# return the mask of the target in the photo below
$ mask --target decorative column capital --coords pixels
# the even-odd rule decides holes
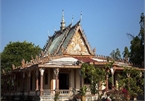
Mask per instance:
[[[55,68],[54,71],[55,76],[58,76],[59,72],[59,68]]]
[[[41,76],[43,76],[45,69],[44,68],[41,68],[39,69]]]

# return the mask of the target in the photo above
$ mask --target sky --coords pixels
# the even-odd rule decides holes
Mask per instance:
[[[96,47],[96,54],[101,55],[109,56],[112,51],[117,49],[118,47],[122,55],[125,46],[130,47],[131,38],[127,36],[127,32],[133,35],[138,35],[140,28],[139,22],[141,13],[144,12],[144,0],[1,0],[1,39],[0,52],[2,52],[4,48],[10,41],[15,42],[19,41],[21,42],[25,41],[34,43],[37,47],[38,44],[41,48],[43,48],[48,38],[48,35],[51,36],[53,35],[55,30],[60,30],[60,24],[62,16],[62,10],[64,10],[64,16],[67,27],[72,21],[72,15],[73,17],[73,24],[77,23],[80,19],[81,11],[82,15],[81,26],[84,31],[88,41],[92,49]]]

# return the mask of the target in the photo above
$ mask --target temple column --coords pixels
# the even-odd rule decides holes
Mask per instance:
[[[106,76],[106,90],[108,90],[108,73]],[[109,69],[106,71],[109,72]]]
[[[106,76],[106,90],[108,90],[108,73]]]
[[[22,90],[24,93],[25,89],[24,87],[25,85],[25,72],[23,72],[23,84],[22,87],[23,85]]]
[[[13,78],[14,86],[14,94],[16,91],[16,74],[14,74],[14,80]]]
[[[6,93],[8,93],[8,76],[6,74],[5,79],[5,81]]]
[[[9,89],[8,84],[9,76],[7,76],[6,79],[6,88],[8,93],[9,93]]]
[[[31,71],[29,71],[28,74],[28,94],[29,96],[30,88],[30,83]]]
[[[36,87],[35,85],[36,89],[35,87],[36,94],[37,96],[37,91],[39,90],[38,85],[39,81],[38,80],[38,70],[36,70],[35,72],[36,76],[35,74],[36,77],[35,82]]]
[[[43,94],[43,81],[44,69],[42,68],[39,69],[40,73],[40,77],[41,75],[40,80],[40,96],[44,95]]]
[[[11,86],[12,83],[11,74],[9,74],[9,83],[10,81],[9,86],[9,92],[11,95],[11,91],[12,87],[11,89],[12,85]]]
[[[7,92],[6,91],[6,79],[3,79],[3,87],[4,85],[3,93]],[[4,75],[3,78],[5,77]]]
[[[55,91],[56,94],[59,89],[58,77],[59,73],[59,68],[55,68],[57,69],[54,69],[55,79],[55,89],[56,93]]]
[[[15,92],[16,81],[15,83],[16,78],[16,74],[14,74],[14,90]]]
[[[4,83],[5,87],[5,91],[7,94],[7,76],[5,76],[5,85]]]

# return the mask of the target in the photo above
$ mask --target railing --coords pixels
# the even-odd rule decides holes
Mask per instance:
[[[12,96],[19,96],[19,95],[32,96],[39,95],[39,91],[38,90],[37,95],[35,91],[12,91],[10,92],[5,92],[4,95],[9,96],[9,95]]]
[[[46,88],[43,92],[44,97],[46,95],[51,95],[55,94],[55,91],[53,90],[47,89]]]
[[[59,94],[59,100],[68,100],[73,98],[75,94],[77,94],[79,90],[80,89],[75,89],[69,90],[63,89],[65,90],[58,90]],[[5,93],[5,95],[10,96],[8,95],[13,96],[13,95],[16,96],[22,96],[20,95],[29,96],[34,96],[38,95],[38,97],[40,92],[39,91],[35,92],[37,91],[28,91],[30,92],[26,91],[24,92],[20,91],[14,92],[15,91],[11,92]],[[55,90],[45,89],[43,92],[43,96],[40,96],[40,99],[45,100],[51,101],[54,100],[55,94]],[[89,90],[87,90],[86,97],[86,101],[92,101],[94,99],[98,99],[98,96],[97,95],[91,96],[91,94]]]
[[[54,95],[55,94],[55,90],[46,89],[43,91],[43,95]],[[67,95],[71,93],[71,91],[69,90],[58,90],[59,94],[62,95]]]
[[[70,94],[70,90],[59,90],[60,95],[66,95]]]
[[[49,101],[54,99],[55,94],[55,90],[45,89],[43,92],[43,96],[40,98],[46,100],[47,99]],[[71,95],[71,91],[69,90],[58,90],[59,94],[59,100],[68,100],[69,99]]]
[[[29,94],[31,96],[35,96],[36,94],[36,92],[34,91],[30,91]]]

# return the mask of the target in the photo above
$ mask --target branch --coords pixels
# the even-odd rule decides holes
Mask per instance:
[[[127,33],[127,36],[133,39],[136,37],[132,35],[133,34]]]

